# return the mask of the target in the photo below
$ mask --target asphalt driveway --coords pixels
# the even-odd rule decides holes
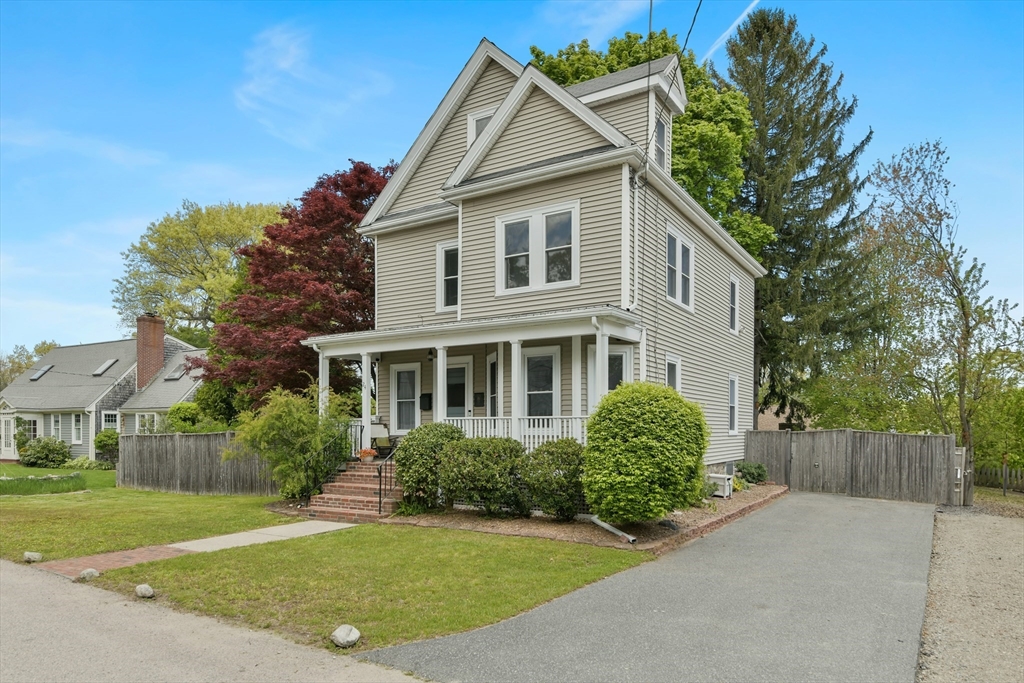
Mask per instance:
[[[369,652],[361,657],[438,681],[482,682],[617,681],[856,681],[913,682],[925,604],[933,525],[934,506],[794,492],[774,504],[656,561],[605,579],[505,622],[467,633]]]

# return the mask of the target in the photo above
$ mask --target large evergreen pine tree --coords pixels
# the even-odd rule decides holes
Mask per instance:
[[[760,261],[769,271],[756,288],[755,396],[760,396],[764,406],[778,406],[792,416],[802,414],[799,392],[806,381],[818,373],[830,354],[850,349],[870,323],[869,300],[858,296],[860,257],[851,245],[860,221],[855,199],[864,182],[856,173],[857,160],[871,139],[871,134],[844,151],[844,129],[854,114],[857,101],[839,97],[843,76],[833,77],[833,65],[824,61],[827,47],[817,47],[798,32],[796,18],[778,10],[759,9],[751,13],[727,45],[730,82],[748,97],[755,130],[745,163],[745,180],[736,202],[739,208],[758,217],[775,229],[777,239],[762,248]]]

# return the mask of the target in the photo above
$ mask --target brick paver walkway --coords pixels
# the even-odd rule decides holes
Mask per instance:
[[[36,567],[71,578],[77,578],[84,569],[91,568],[101,572],[126,567],[145,562],[167,559],[194,552],[194,551],[160,545],[74,558],[56,560],[40,563]]]

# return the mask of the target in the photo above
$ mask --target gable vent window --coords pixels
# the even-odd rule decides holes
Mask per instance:
[[[31,376],[29,381],[37,381],[42,377],[50,370],[55,366],[53,364],[44,366]]]
[[[579,281],[579,201],[567,203],[500,217],[496,220],[497,252],[496,290],[499,295],[577,285]]]
[[[493,117],[496,108],[492,108],[486,110],[475,112],[468,115],[467,120],[467,149],[482,134]]]
[[[662,119],[658,119],[655,125],[655,160],[657,165],[662,168],[667,170],[666,162],[667,158],[666,147],[667,149],[667,128],[665,123]]]
[[[172,369],[165,377],[165,381],[172,381],[179,380],[185,374],[185,370],[184,363],[180,363]]]
[[[101,376],[117,362],[117,359],[109,359],[93,372],[93,376]]]

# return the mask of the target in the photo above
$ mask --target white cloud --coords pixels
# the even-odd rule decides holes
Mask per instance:
[[[589,39],[592,47],[599,48],[626,23],[640,15],[646,13],[649,7],[648,0],[548,0],[540,11],[543,21],[562,27],[566,31],[577,37],[574,41],[584,38]]]
[[[342,125],[352,109],[365,101],[389,93],[393,83],[386,75],[351,60],[324,68],[315,67],[310,60],[310,33],[287,25],[277,25],[255,36],[253,47],[245,53],[248,79],[234,90],[236,107],[255,119],[273,135],[297,147],[311,149]]]
[[[705,62],[723,45],[733,32],[746,17],[756,6],[760,0],[753,0],[734,21],[725,32],[720,35],[701,59],[701,63]]]
[[[115,164],[131,168],[159,164],[163,157],[155,152],[135,148],[87,136],[79,135],[60,130],[40,128],[26,122],[5,119],[0,122],[0,144],[11,147],[17,147],[46,152],[68,152],[79,155],[111,162]]]

